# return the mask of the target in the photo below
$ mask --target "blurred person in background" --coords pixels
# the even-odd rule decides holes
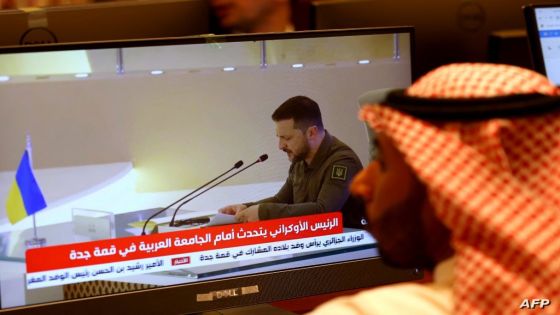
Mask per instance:
[[[290,0],[209,0],[215,15],[221,28],[230,33],[254,33],[281,32],[294,31],[294,26],[291,18],[291,4]]]

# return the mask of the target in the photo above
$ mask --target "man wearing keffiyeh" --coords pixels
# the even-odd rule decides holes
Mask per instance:
[[[313,314],[560,314],[560,90],[540,74],[513,66],[485,64],[452,64],[431,71],[404,91],[392,91],[381,103],[366,105],[359,115],[376,132],[380,158],[356,176],[351,190],[366,200],[370,229],[377,239],[381,254],[389,264],[406,267],[419,266],[434,271],[434,282],[423,284],[398,284],[365,291],[351,297],[339,298],[316,309]],[[550,301],[546,308],[529,309],[527,301],[542,299]]]

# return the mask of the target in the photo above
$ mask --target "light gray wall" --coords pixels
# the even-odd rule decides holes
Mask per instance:
[[[380,60],[369,65],[324,65],[295,70],[286,65],[271,66],[267,70],[254,67],[241,68],[234,72],[223,72],[218,69],[198,72],[169,72],[162,76],[134,75],[98,79],[94,76],[86,80],[58,81],[39,80],[28,83],[11,83],[0,85],[0,171],[15,170],[23,152],[26,131],[32,135],[35,168],[46,168],[131,161],[140,174],[138,191],[154,191],[195,187],[242,158],[247,164],[264,152],[271,157],[266,166],[245,173],[228,183],[234,184],[283,180],[286,176],[289,163],[284,153],[278,150],[274,127],[270,117],[274,109],[287,98],[296,95],[306,95],[316,100],[321,107],[326,129],[356,150],[364,163],[367,162],[368,143],[364,127],[357,119],[357,97],[368,90],[386,87],[404,87],[410,84],[409,64],[405,61],[397,62]]]

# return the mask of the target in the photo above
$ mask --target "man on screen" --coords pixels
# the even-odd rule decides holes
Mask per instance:
[[[357,175],[352,185],[352,192],[364,198],[370,231],[378,241],[378,249],[385,262],[396,267],[419,268],[433,271],[433,281],[424,284],[412,283],[397,284],[364,291],[354,296],[338,298],[316,309],[311,315],[408,314],[522,314],[531,313],[529,302],[540,301],[537,313],[560,314],[560,291],[558,255],[560,251],[560,123],[560,90],[540,74],[514,66],[487,64],[453,64],[433,70],[404,91],[393,91],[381,102],[374,101],[359,114],[377,133],[379,158]]]
[[[285,152],[292,163],[289,172],[288,178],[280,190],[275,196],[254,202],[226,206],[218,211],[228,214],[235,214],[238,221],[245,222],[314,214],[342,210],[345,226],[361,227],[362,218],[361,213],[354,211],[361,208],[356,205],[356,199],[349,197],[349,185],[353,176],[362,169],[361,162],[352,149],[330,134],[323,126],[321,114],[318,104],[310,98],[303,96],[296,96],[287,100],[274,111],[272,118],[276,125],[276,134],[279,140],[279,149]]]

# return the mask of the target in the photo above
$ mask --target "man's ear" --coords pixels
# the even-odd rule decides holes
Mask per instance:
[[[306,131],[306,137],[309,139],[315,139],[313,138],[317,137],[318,131],[319,131],[317,126],[313,125],[313,126],[308,127]]]

